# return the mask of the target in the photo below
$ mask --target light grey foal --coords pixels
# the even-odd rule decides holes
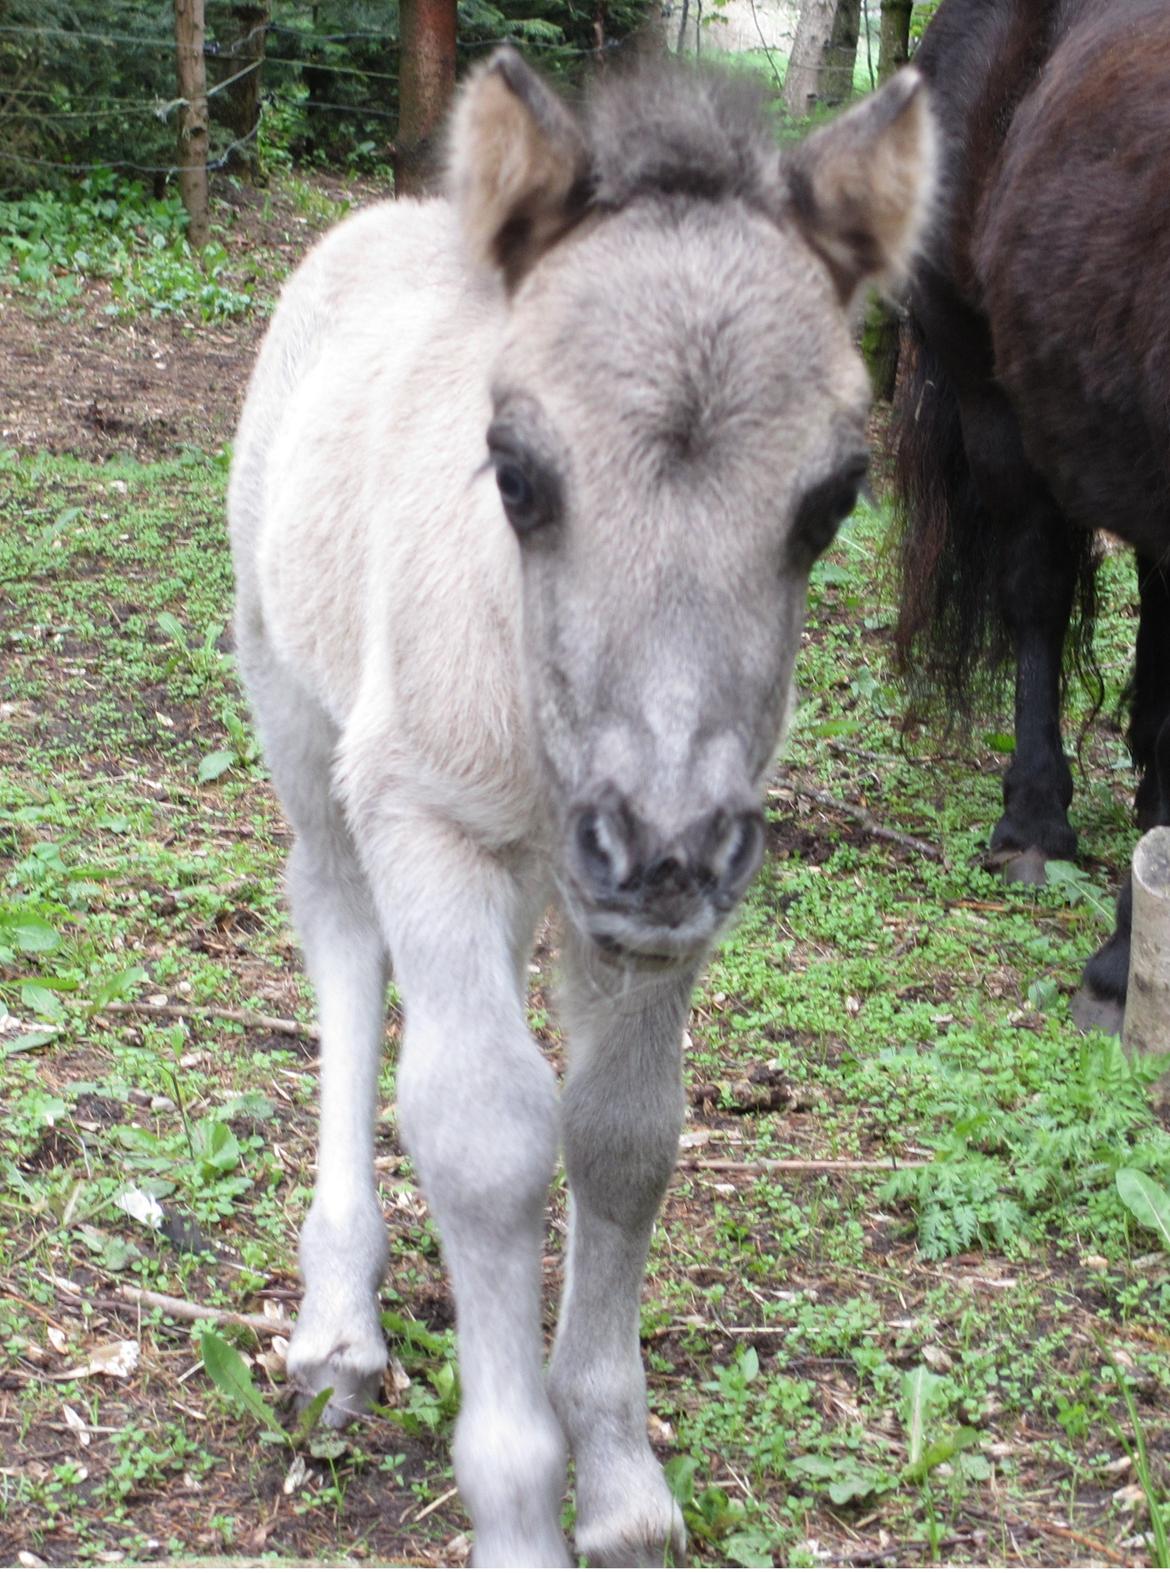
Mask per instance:
[[[663,69],[600,83],[577,117],[510,51],[499,52],[462,90],[452,128],[448,200],[380,205],[347,222],[319,246],[288,285],[260,356],[241,423],[231,487],[239,655],[276,785],[297,835],[288,873],[292,907],[319,1002],[322,1070],[320,1172],[300,1247],[305,1293],[288,1364],[305,1393],[331,1386],[333,1419],[358,1410],[375,1394],[386,1359],[377,1298],[388,1251],[373,1170],[373,1119],[389,959],[406,1000],[397,1111],[441,1235],[457,1308],[463,1398],[454,1458],[481,1565],[565,1565],[561,1510],[568,1451],[576,1458],[576,1551],[597,1563],[658,1562],[683,1548],[682,1520],[647,1441],[638,1298],[651,1229],[674,1163],[682,1109],[680,1046],[691,990],[708,948],[759,864],[764,836],[757,794],[785,721],[809,568],[853,503],[865,462],[866,378],[849,336],[848,311],[862,285],[903,269],[922,227],[933,171],[931,120],[912,72],[781,159],[753,91],[740,81]],[[526,965],[534,929],[551,898],[562,912],[562,1015],[570,1052],[564,1097],[526,1028]],[[547,1376],[541,1330],[542,1209],[561,1146],[572,1192],[572,1224],[561,1319]]]

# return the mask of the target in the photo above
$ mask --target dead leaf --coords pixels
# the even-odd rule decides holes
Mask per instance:
[[[286,1370],[286,1363],[285,1358],[272,1349],[261,1352],[255,1356],[255,1363],[264,1369],[270,1376],[279,1377]]]
[[[138,1187],[130,1186],[118,1194],[114,1199],[116,1205],[137,1221],[154,1230],[161,1229],[164,1219],[163,1209],[157,1200]]]
[[[412,1386],[411,1379],[397,1355],[391,1354],[388,1361],[387,1369],[388,1387],[396,1395],[406,1392]]]
[[[64,1404],[63,1409],[64,1418],[71,1431],[75,1432],[79,1445],[83,1448],[90,1447],[91,1435],[80,1415],[70,1405]]]
[[[709,1129],[701,1128],[682,1132],[679,1141],[680,1148],[687,1149],[699,1148],[705,1145],[710,1141],[712,1133]]]
[[[99,1346],[90,1352],[89,1367],[90,1374],[106,1374],[122,1379],[128,1378],[138,1367],[140,1356],[140,1346],[138,1340],[115,1340]]]
[[[945,1373],[953,1369],[953,1361],[946,1351],[936,1345],[927,1345],[922,1348],[922,1359],[931,1371],[938,1373]]]
[[[63,1381],[101,1374],[124,1380],[130,1377],[137,1368],[140,1356],[140,1346],[137,1340],[116,1340],[93,1347],[86,1363],[54,1375],[53,1380]]]
[[[304,1457],[298,1454],[294,1459],[286,1475],[282,1485],[282,1493],[286,1496],[290,1496],[304,1484],[309,1474],[309,1468]]]

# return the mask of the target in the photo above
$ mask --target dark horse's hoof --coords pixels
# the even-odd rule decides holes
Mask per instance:
[[[1026,849],[1004,848],[990,854],[986,863],[990,869],[999,871],[1005,883],[1038,886],[1047,885],[1046,855],[1040,847],[1032,846]]]
[[[1070,1014],[1076,1026],[1084,1033],[1095,1029],[1110,1035],[1121,1035],[1125,1011],[1124,1004],[1115,999],[1099,995],[1089,987],[1083,985],[1078,991],[1070,1006]]]

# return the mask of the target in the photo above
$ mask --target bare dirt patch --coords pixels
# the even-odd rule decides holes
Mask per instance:
[[[114,300],[108,285],[92,280],[65,317],[0,280],[0,445],[99,460],[127,454],[142,462],[165,457],[188,445],[213,452],[232,438],[252,363],[268,321],[263,309],[229,320],[205,323],[168,315],[121,318],[113,314]],[[276,184],[268,191],[236,190],[217,208],[222,225],[218,234],[233,264],[256,278],[256,294],[272,298],[279,283],[345,203],[360,207],[384,195],[376,186],[321,178],[310,189],[317,200],[297,205],[294,191]]]

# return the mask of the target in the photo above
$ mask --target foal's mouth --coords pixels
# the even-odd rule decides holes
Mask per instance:
[[[632,963],[647,970],[663,970],[676,966],[685,956],[677,952],[659,952],[629,947],[610,934],[592,934],[591,937],[599,950],[608,958],[625,963]]]
[[[665,917],[641,913],[631,901],[599,902],[586,896],[571,873],[557,879],[562,913],[582,938],[589,941],[598,957],[608,962],[649,972],[660,972],[694,963],[705,955],[730,913],[720,904],[703,895],[688,904],[687,911]]]
[[[706,905],[688,918],[673,922],[641,921],[631,912],[579,904],[573,915],[582,933],[588,937],[601,955],[613,961],[647,970],[663,970],[693,962],[708,950],[725,915]]]

